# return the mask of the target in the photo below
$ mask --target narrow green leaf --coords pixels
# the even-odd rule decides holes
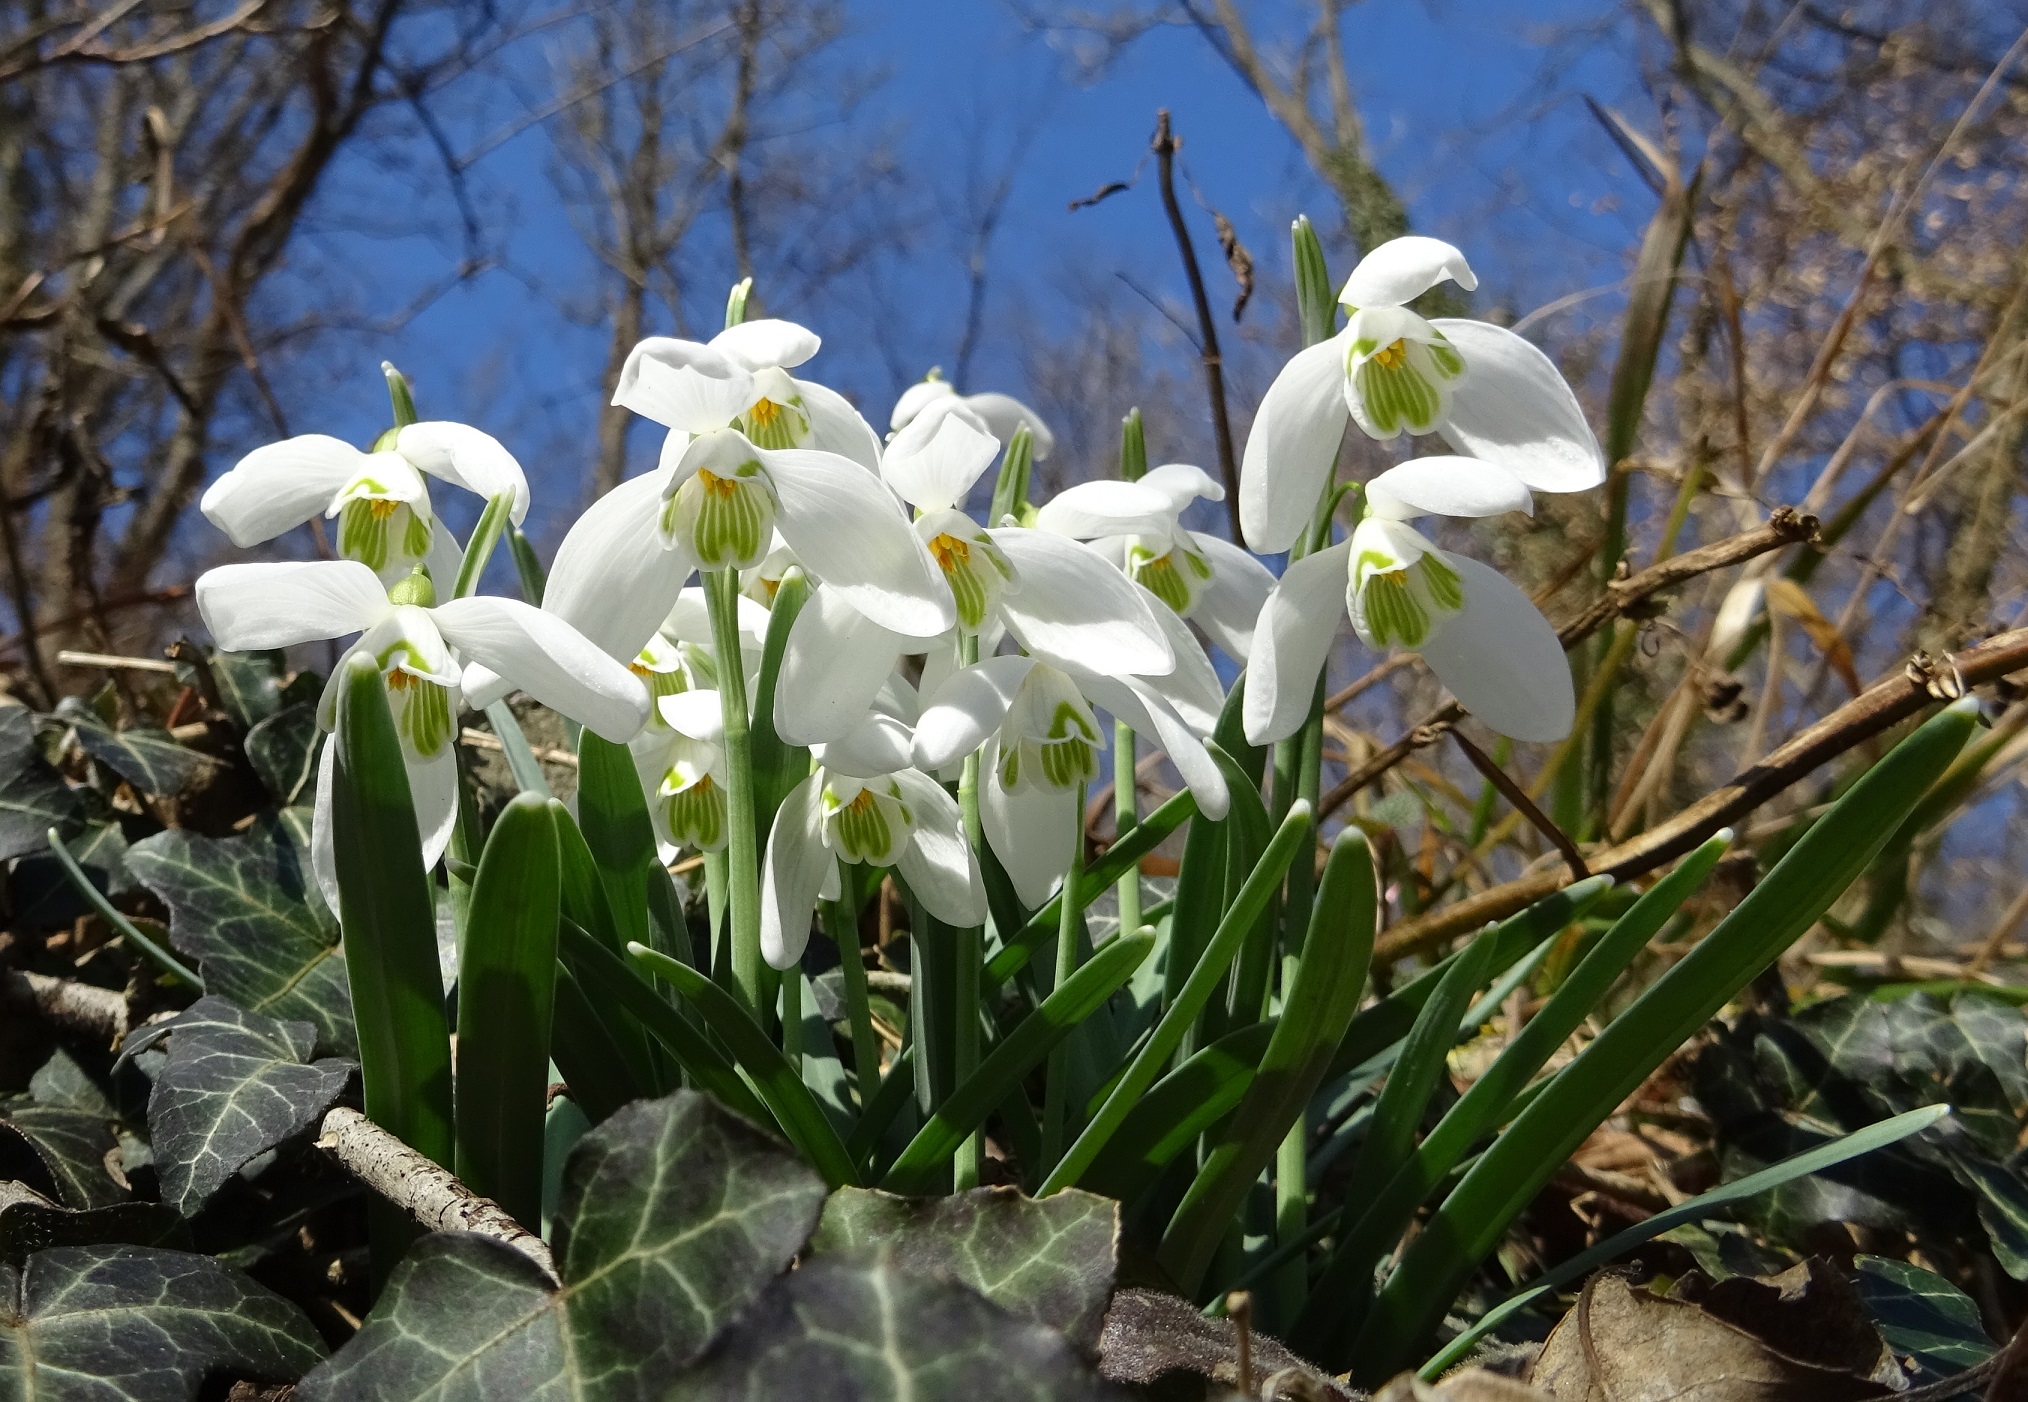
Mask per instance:
[[[1092,1014],[1127,981],[1154,948],[1155,936],[1145,930],[1110,940],[992,1049],[975,1072],[953,1091],[890,1168],[879,1186],[888,1191],[905,1194],[922,1192],[967,1135],[977,1128],[1013,1087],[1080,1023]]]
[[[168,974],[201,993],[205,990],[201,978],[179,960],[165,947],[144,934],[111,903],[79,865],[62,840],[59,828],[52,826],[46,832],[47,842],[69,881],[101,917],[131,945]]]
[[[650,943],[647,898],[648,869],[656,860],[656,842],[641,783],[629,749],[585,729],[578,740],[579,779],[576,821],[603,887],[620,944],[631,941]]]
[[[1174,1157],[1232,1111],[1247,1092],[1276,1025],[1271,1020],[1235,1029],[1191,1056],[1153,1086],[1134,1106],[1075,1186],[1132,1203]]]
[[[1451,964],[1463,955],[1459,950],[1354,1017],[1327,1077],[1333,1081],[1361,1066],[1404,1038]],[[1613,878],[1601,875],[1577,882],[1491,928],[1493,951],[1489,975],[1498,975],[1546,940],[1577,920],[1613,887]]]
[[[858,1170],[821,1107],[778,1048],[730,994],[701,973],[643,945],[629,945],[627,954],[639,967],[673,985],[700,1012],[748,1075],[782,1130],[833,1188],[859,1182]]]
[[[706,1090],[726,1106],[764,1128],[775,1121],[722,1054],[629,963],[568,919],[562,924],[561,943],[566,965],[592,997],[637,1019],[642,1027],[667,1049],[700,1089]]]
[[[472,893],[469,921],[460,952],[458,987],[458,1050],[455,1087],[457,1176],[476,1192],[494,1199],[521,1223],[539,1222],[542,1187],[543,1140],[557,961],[560,873],[554,801],[523,793],[506,805],[487,840]]]
[[[1362,831],[1349,827],[1335,841],[1317,897],[1294,982],[1286,991],[1282,1013],[1247,1095],[1215,1141],[1165,1233],[1157,1258],[1187,1293],[1195,1293],[1218,1244],[1251,1187],[1303,1114],[1357,1005],[1370,963],[1375,934],[1377,899],[1371,855]],[[1406,1054],[1389,1083],[1403,1075],[1411,1060]],[[1446,1003],[1441,990],[1428,1007],[1434,1012]]]
[[[1212,995],[1238,951],[1239,944],[1281,883],[1290,863],[1311,841],[1310,806],[1299,799],[1292,807],[1258,865],[1138,1053],[1103,1104],[1036,1193],[1040,1197],[1077,1182],[1157,1078]],[[1171,959],[1179,957],[1172,942]]]
[[[1515,1097],[1598,1004],[1638,952],[1697,889],[1732,842],[1729,829],[1706,842],[1640,898],[1595,944],[1553,995],[1446,1114],[1376,1198],[1359,1211],[1318,1280],[1293,1335],[1299,1348],[1307,1340],[1327,1341],[1346,1332],[1347,1320],[1363,1315],[1377,1263],[1406,1230],[1420,1204],[1486,1132],[1498,1124]]]
[[[332,812],[343,948],[353,1005],[367,1116],[434,1161],[449,1167],[453,1157],[451,1058],[436,940],[435,905],[421,857],[421,843],[400,746],[379,671],[372,657],[354,656],[340,676]]]
[[[551,796],[551,791],[539,760],[535,756],[512,710],[503,698],[486,707],[485,712],[496,736],[501,742],[505,759],[518,787],[525,792],[531,792],[546,798]]]
[[[454,1158],[450,1041],[437,950],[434,897],[422,861],[421,842],[400,744],[376,661],[364,654],[352,657],[339,677],[332,817],[343,948],[359,1051],[365,1112],[372,1120],[436,1163],[449,1167]],[[382,1282],[419,1231],[401,1210],[381,1203],[371,1213],[374,1275]]]
[[[1321,242],[1307,216],[1301,214],[1293,223],[1291,232],[1292,254],[1299,314],[1306,346],[1318,344],[1331,336],[1336,314],[1335,290],[1331,286]]]
[[[546,573],[532,545],[518,527],[509,525],[507,538],[524,599],[533,606],[540,607],[546,590]]]
[[[1460,1285],[1556,1168],[1660,1063],[1807,930],[1865,867],[1925,791],[1953,760],[1977,721],[1976,702],[1969,698],[1946,708],[1905,739],[1852,786],[1723,922],[1629,1007],[1536,1097],[1455,1188],[1392,1275],[1350,1354],[1370,1376],[1388,1376],[1440,1318]]]
[[[913,1047],[903,1047],[863,1110],[847,1141],[847,1147],[856,1162],[867,1162],[879,1146],[880,1140],[901,1110],[913,1097]]]
[[[1423,1379],[1435,1379],[1469,1354],[1478,1341],[1521,1310],[1564,1285],[1578,1279],[1628,1251],[1675,1228],[1715,1216],[1723,1209],[1802,1177],[1822,1171],[1920,1132],[1950,1113],[1950,1106],[1936,1105],[1909,1111],[1839,1138],[1664,1210],[1559,1264],[1532,1284],[1495,1305],[1418,1369]]]
[[[552,1057],[575,1099],[593,1124],[601,1123],[629,1103],[652,1094],[650,1084],[622,1050],[614,1034],[567,963],[558,971],[552,1031]]]

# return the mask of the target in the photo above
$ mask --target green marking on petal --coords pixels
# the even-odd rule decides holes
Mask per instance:
[[[1446,379],[1455,379],[1463,374],[1466,365],[1462,357],[1446,340],[1428,344],[1425,348],[1438,373]]]
[[[1193,603],[1193,591],[1189,582],[1176,567],[1173,552],[1159,556],[1149,556],[1135,548],[1129,555],[1129,575],[1160,599],[1179,615],[1185,615]]]
[[[835,810],[833,831],[836,851],[847,861],[857,863],[885,858],[892,846],[892,831],[886,815],[871,789],[865,789]]]
[[[665,804],[665,819],[670,836],[676,844],[714,853],[725,846],[727,835],[727,802],[725,792],[706,774],[688,786],[676,790],[668,795]],[[665,780],[665,787],[679,782],[679,775],[673,768]]]
[[[681,485],[665,507],[662,520],[664,532],[686,545],[702,568],[753,568],[765,558],[772,536],[776,505],[765,483],[758,476],[758,464],[749,473],[743,464],[737,475],[728,476],[701,469]]]
[[[431,522],[410,509],[403,548],[408,557],[420,559],[428,554],[433,528]]]
[[[417,756],[426,758],[436,755],[448,742],[452,731],[448,688],[396,667],[385,674],[389,697],[395,711],[398,732],[405,743]]]
[[[1464,595],[1461,577],[1433,552],[1424,554],[1415,564],[1431,602],[1441,611],[1453,613],[1463,609]]]
[[[1404,571],[1396,570],[1370,576],[1364,589],[1364,615],[1376,644],[1383,646],[1398,644],[1411,649],[1420,646],[1429,634],[1429,617],[1415,598]]]
[[[385,568],[389,556],[388,542],[390,522],[400,503],[380,498],[353,498],[341,508],[338,549],[342,557],[363,563],[376,572]]]

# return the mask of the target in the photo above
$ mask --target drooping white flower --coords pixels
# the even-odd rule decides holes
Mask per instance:
[[[998,445],[955,400],[924,410],[894,437],[882,462],[883,478],[901,498],[920,511],[914,530],[951,589],[958,629],[990,642],[1001,625],[1031,652],[1060,657],[1098,673],[1162,676],[1177,668],[1176,655],[1148,597],[1088,547],[1051,533],[1023,527],[982,528],[958,507],[998,453]],[[904,654],[955,655],[955,630],[913,631],[890,627],[828,584],[816,591],[790,631],[773,715],[778,733],[794,744],[834,739],[856,724]]]
[[[354,560],[233,564],[207,571],[195,585],[199,611],[218,646],[231,651],[267,649],[362,634],[346,655],[371,655],[383,674],[408,773],[426,867],[442,856],[457,814],[457,765],[453,745],[463,671],[482,664],[547,706],[619,744],[632,738],[648,715],[648,694],[638,678],[559,619],[517,600],[474,595],[437,604],[427,574],[417,572],[388,591],[369,567]],[[329,860],[329,806],[334,747],[326,745],[319,777],[313,858],[332,909],[336,909],[335,869]],[[326,731],[335,724],[336,687],[346,672],[343,660],[332,670],[318,713]]]
[[[615,400],[671,428],[657,469],[624,482],[596,502],[565,536],[547,581],[543,608],[570,622],[612,656],[632,660],[653,636],[692,569],[751,569],[765,562],[780,538],[809,573],[852,600],[855,608],[885,628],[927,634],[950,628],[957,615],[943,576],[896,501],[863,464],[832,450],[761,447],[735,424],[755,425],[755,406],[765,399],[754,374],[713,346],[656,338],[638,345],[623,369]],[[477,696],[493,700],[505,690],[495,677],[470,679]],[[747,323],[791,343],[777,354],[797,353],[783,323]],[[807,442],[823,441],[824,413],[817,413]]]
[[[959,404],[1003,445],[1020,426],[1027,425],[1033,438],[1033,456],[1036,461],[1045,460],[1054,449],[1053,434],[1036,411],[1011,396],[993,391],[961,396],[952,384],[939,378],[929,378],[912,385],[898,400],[890,418],[890,431],[897,434],[929,408],[951,400]]]
[[[1207,819],[1223,818],[1230,802],[1226,781],[1195,730],[1145,678],[1092,673],[1065,661],[999,655],[953,673],[925,702],[914,733],[912,754],[918,768],[935,773],[977,751],[981,753],[980,817],[984,834],[1028,907],[1040,906],[1067,871],[1079,829],[1076,803],[1080,785],[1096,779],[1106,740],[1093,708],[1099,707],[1164,747]]]
[[[1458,452],[1499,466],[1537,491],[1579,491],[1602,483],[1607,465],[1572,391],[1548,356],[1516,333],[1483,321],[1455,318],[1423,319],[1405,304],[1447,278],[1470,290],[1478,285],[1462,253],[1440,240],[1411,235],[1381,244],[1355,267],[1340,296],[1351,317],[1342,332],[1293,356],[1270,386],[1251,428],[1242,464],[1240,510],[1247,545],[1264,554],[1287,550],[1300,537],[1331,474],[1348,418],[1375,440],[1435,431]]]
[[[453,422],[421,422],[385,432],[370,453],[328,435],[302,435],[253,450],[207,488],[199,504],[205,516],[243,549],[274,538],[317,516],[338,519],[335,547],[343,558],[364,563],[389,584],[399,582],[418,562],[455,569],[457,547],[433,517],[425,474],[486,497],[508,495],[512,522],[521,524],[529,507],[529,491],[520,465],[501,443],[477,429]]]
[[[959,928],[982,924],[988,911],[983,882],[957,803],[939,782],[913,765],[911,736],[906,722],[893,715],[874,711],[843,736],[817,750],[818,768],[783,800],[770,833],[761,884],[761,943],[764,956],[774,968],[789,969],[802,956],[817,899],[840,889],[838,866],[842,862],[895,868],[912,893],[937,920]]]
[[[712,853],[724,849],[728,839],[727,814],[728,777],[721,698],[716,690],[700,688],[659,696],[655,718],[629,745],[644,793],[662,861],[671,861],[680,848]]]
[[[1177,463],[1158,466],[1133,482],[1102,478],[1068,487],[1038,509],[1036,527],[1087,541],[1177,614],[1198,624],[1214,642],[1241,663],[1246,660],[1255,621],[1274,583],[1274,575],[1252,555],[1220,537],[1183,528],[1180,515],[1198,498],[1222,502],[1225,489],[1199,467]]]
[[[1367,483],[1365,514],[1348,539],[1292,563],[1265,604],[1255,634],[1242,716],[1248,740],[1260,745],[1292,735],[1301,727],[1338,626],[1348,614],[1368,646],[1415,649],[1465,708],[1497,732],[1528,741],[1554,741],[1569,733],[1575,702],[1568,665],[1554,629],[1519,588],[1484,563],[1441,550],[1406,523],[1417,516],[1487,517],[1511,511],[1533,512],[1528,485],[1504,468],[1464,457],[1427,457],[1392,468]]]

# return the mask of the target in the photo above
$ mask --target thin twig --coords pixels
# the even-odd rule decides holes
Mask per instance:
[[[103,1040],[109,1048],[124,1037],[130,1021],[127,1000],[120,992],[70,980],[26,971],[0,970],[0,1002],[34,1015],[58,1028]]]
[[[1558,630],[1559,640],[1568,651],[1614,618],[1634,613],[1647,599],[1708,572],[1734,565],[1791,544],[1816,538],[1817,519],[1782,506],[1761,527],[1673,557],[1630,576],[1609,582],[1606,593]],[[1417,750],[1435,742],[1467,713],[1453,700],[1438,708],[1394,743],[1377,752],[1324,795],[1316,810],[1320,822]]]
[[[1507,801],[1558,850],[1571,870],[1573,880],[1583,879],[1590,874],[1575,842],[1544,813],[1521,787],[1489,756],[1457,729],[1450,730],[1451,737],[1470,762]]]
[[[357,1178],[430,1231],[465,1231],[488,1236],[524,1254],[554,1281],[558,1277],[549,1248],[539,1237],[526,1229],[491,1199],[477,1195],[450,1173],[356,1110],[341,1106],[326,1113],[317,1144]]]
[[[176,671],[175,663],[162,659],[135,657],[65,649],[58,652],[56,661],[65,666],[138,671],[174,675]]]
[[[1181,142],[1172,134],[1169,110],[1160,109],[1151,148],[1157,157],[1161,198],[1181,254],[1199,326],[1201,355],[1215,434],[1231,539],[1241,540],[1238,471],[1228,411],[1216,326],[1194,248],[1174,189],[1174,156]]]
[[[1919,653],[1902,672],[1878,684],[1799,733],[1731,781],[1644,834],[1591,854],[1591,871],[1625,880],[1652,870],[1685,853],[1827,763],[1936,702],[2028,668],[2028,629],[2017,629],[1995,637],[1941,665]],[[1457,934],[1517,912],[1569,884],[1567,878],[1553,868],[1521,877],[1394,926],[1378,940],[1374,961],[1390,962],[1429,950]]]

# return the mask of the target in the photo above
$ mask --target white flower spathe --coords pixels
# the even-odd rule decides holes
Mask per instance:
[[[453,422],[421,422],[383,434],[375,451],[366,452],[327,434],[302,435],[253,450],[207,488],[199,504],[204,515],[243,549],[271,539],[318,516],[339,519],[336,546],[341,557],[364,563],[390,585],[408,574],[415,564],[428,562],[437,573],[456,568],[456,544],[434,518],[424,474],[488,498],[505,495],[511,500],[510,517],[517,526],[526,518],[530,494],[521,466],[501,443],[477,429]]]
[[[1500,466],[1536,491],[1580,491],[1603,482],[1607,470],[1600,449],[1569,386],[1546,354],[1517,334],[1486,322],[1459,318],[1423,319],[1405,304],[1442,280],[1454,279],[1469,291],[1478,284],[1461,252],[1438,240],[1412,235],[1379,245],[1353,270],[1340,296],[1350,315],[1342,332],[1293,356],[1269,388],[1249,434],[1241,471],[1240,516],[1247,545],[1264,554],[1287,550],[1300,538],[1331,475],[1348,418],[1374,439],[1435,432],[1460,453]]]
[[[1525,594],[1498,572],[1467,557],[1441,550],[1406,523],[1420,514],[1480,517],[1533,509],[1528,485],[1503,468],[1463,457],[1429,457],[1396,466],[1367,483],[1365,513],[1349,539],[1293,562],[1269,597],[1256,629],[1243,710],[1245,733],[1254,744],[1272,743],[1300,730],[1338,626],[1347,616],[1368,646],[1414,648],[1465,708],[1495,731],[1524,741],[1553,741],[1569,733],[1575,704],[1569,669],[1555,631]]]

